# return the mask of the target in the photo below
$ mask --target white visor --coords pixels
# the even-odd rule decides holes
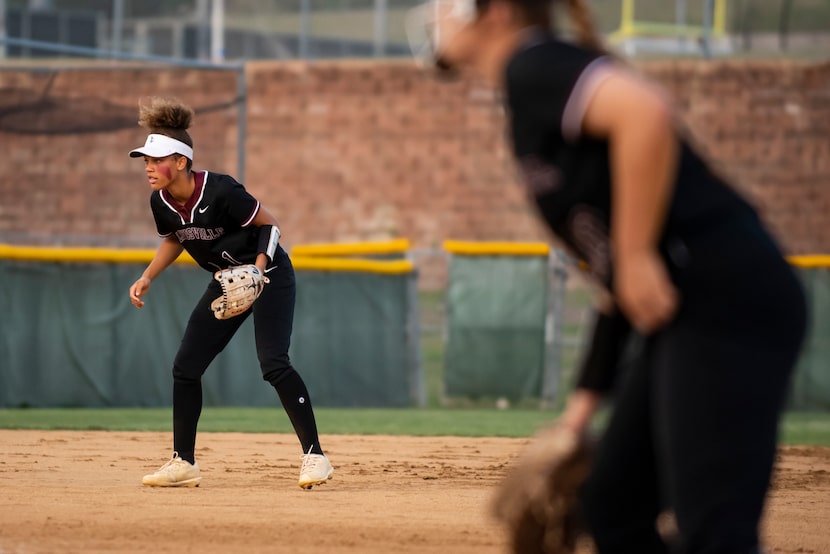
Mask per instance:
[[[193,148],[184,143],[171,137],[159,134],[149,134],[144,145],[144,146],[131,151],[129,155],[134,158],[144,156],[156,158],[163,158],[175,154],[180,154],[193,161]]]
[[[417,61],[432,65],[440,54],[441,48],[450,41],[461,28],[475,18],[476,10],[474,0],[430,0],[407,11],[405,19],[405,29],[411,50]]]

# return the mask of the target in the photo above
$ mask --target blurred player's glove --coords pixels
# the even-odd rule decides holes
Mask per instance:
[[[214,274],[214,278],[219,282],[222,288],[222,295],[210,303],[216,319],[227,319],[240,314],[249,309],[261,293],[265,284],[269,283],[269,279],[265,276],[256,265],[248,264],[232,267],[218,271]]]
[[[529,447],[525,450],[499,486],[492,503],[494,514],[507,528],[512,551],[516,554],[572,554],[575,550],[578,538],[584,531],[578,498],[579,490],[589,473],[592,454],[592,447],[587,438],[562,425],[554,425],[538,433]]]

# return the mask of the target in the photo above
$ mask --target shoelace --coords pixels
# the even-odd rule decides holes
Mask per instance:
[[[173,457],[160,467],[157,471],[157,473],[168,470],[172,467],[174,463],[179,462],[184,462],[179,456],[177,452],[173,452]]]
[[[320,455],[316,455],[311,453],[313,446],[313,444],[305,455],[304,453],[301,469],[301,473],[315,470],[319,464],[323,461],[324,457]]]

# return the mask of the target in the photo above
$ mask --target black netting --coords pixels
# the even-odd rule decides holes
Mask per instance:
[[[0,88],[0,132],[31,135],[59,135],[110,132],[136,127],[137,122],[136,107],[113,103],[102,97],[94,96],[67,96],[60,93],[52,93],[52,87],[62,72],[57,70],[50,74],[44,86],[37,88],[22,88],[10,87]],[[197,115],[222,110],[239,103],[243,99],[235,98],[229,101],[193,108]]]

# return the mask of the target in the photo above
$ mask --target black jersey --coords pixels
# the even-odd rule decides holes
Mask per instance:
[[[608,141],[581,135],[582,116],[590,97],[616,62],[610,57],[560,41],[553,37],[538,32],[509,61],[506,71],[506,91],[514,153],[530,194],[548,225],[575,255],[587,263],[592,274],[610,288],[612,269],[608,234],[611,212],[611,179]],[[706,165],[681,136],[681,152],[661,247],[664,255],[676,238],[688,237],[700,230],[702,223],[742,213],[753,213],[751,207],[708,169]]]
[[[514,153],[529,193],[546,223],[575,256],[587,263],[590,272],[602,284],[613,290],[613,263],[610,250],[611,202],[612,192],[608,141],[581,134],[582,119],[588,102],[599,84],[614,68],[615,61],[608,56],[566,43],[538,32],[511,58],[506,70],[506,94]],[[756,221],[753,209],[709,169],[678,130],[681,146],[671,199],[660,243],[660,250],[672,275],[684,265],[685,246],[714,225],[738,219]],[[618,311],[612,316],[599,315],[589,354],[582,364],[579,386],[604,391],[612,387],[631,326]]]
[[[164,238],[173,234],[200,266],[211,272],[236,265],[254,263],[257,257],[259,228],[251,225],[260,208],[260,204],[244,187],[231,176],[204,171],[194,173],[196,185],[189,201],[183,206],[174,201],[166,190],[153,191],[150,202],[158,233]]]

